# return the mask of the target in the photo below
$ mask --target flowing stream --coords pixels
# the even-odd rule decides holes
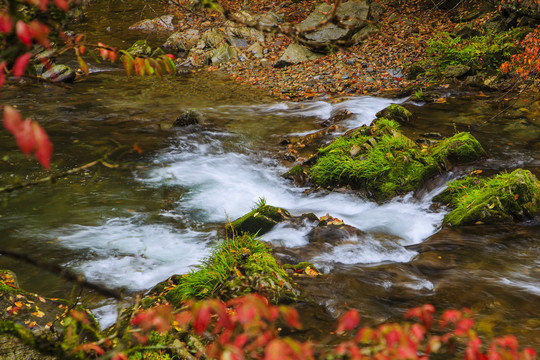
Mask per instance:
[[[447,209],[433,205],[431,199],[444,185],[444,180],[461,176],[474,167],[488,174],[524,166],[540,176],[540,158],[536,147],[540,134],[538,119],[525,112],[513,111],[490,121],[499,109],[484,98],[449,97],[446,104],[419,104],[415,110],[418,120],[403,129],[408,136],[436,130],[447,136],[458,130],[470,129],[490,155],[486,160],[456,170],[418,196],[408,195],[380,205],[347,193],[309,193],[280,176],[289,168],[275,156],[283,137],[318,131],[321,122],[345,110],[354,115],[339,124],[346,129],[371,123],[376,112],[399,100],[368,97],[298,103],[274,101],[256,89],[237,86],[220,74],[201,72],[164,78],[127,78],[117,67],[104,64],[92,67],[92,76],[68,89],[30,83],[3,89],[0,101],[17,106],[25,116],[32,116],[46,128],[55,146],[54,171],[66,170],[93,161],[120,144],[132,148],[134,144],[144,152],[125,158],[139,165],[131,169],[111,169],[97,166],[48,184],[25,188],[0,196],[0,246],[78,271],[91,281],[115,289],[125,289],[128,296],[144,291],[173,274],[186,273],[211,251],[226,221],[235,219],[249,211],[261,197],[269,204],[286,208],[294,215],[311,212],[319,216],[328,214],[364,231],[368,235],[337,242],[308,243],[306,236],[314,224],[296,228],[279,226],[263,237],[282,260],[310,261],[323,270],[324,276],[298,280],[324,311],[304,312],[306,327],[321,335],[331,329],[331,319],[350,307],[358,308],[368,323],[399,319],[408,308],[429,302],[441,309],[451,307],[470,307],[477,313],[480,333],[490,336],[513,332],[526,344],[540,350],[540,225],[533,223],[499,226],[480,225],[455,229],[440,227]],[[0,268],[14,269],[23,288],[47,296],[68,297],[72,285],[36,267],[0,256]],[[3,129],[0,134],[0,186],[17,181],[42,177],[47,174],[18,151],[11,136]],[[88,291],[85,298],[104,326],[115,320],[117,303]],[[163,126],[188,109],[195,109],[202,114],[202,125],[169,129]],[[92,23],[84,25],[87,31],[100,27]],[[106,12],[110,16],[120,11],[113,7]],[[91,12],[104,10],[99,4]],[[97,35],[106,36],[102,28]]]

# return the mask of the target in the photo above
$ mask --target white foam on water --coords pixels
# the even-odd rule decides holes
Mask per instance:
[[[75,259],[66,265],[80,272],[90,281],[103,284],[111,288],[126,288],[130,290],[140,290],[147,289],[174,274],[180,274],[188,272],[190,267],[209,254],[209,248],[208,243],[214,239],[215,233],[198,232],[191,230],[181,230],[162,225],[148,224],[138,224],[130,218],[118,218],[109,220],[101,226],[76,226],[66,229],[61,229],[57,237],[60,245],[66,248],[79,251],[84,250],[85,255],[80,259]]]
[[[374,264],[386,262],[409,262],[417,253],[404,248],[394,241],[390,239],[382,239],[379,237],[375,238],[371,235],[361,236],[351,236],[343,242],[333,247],[330,252],[317,256],[312,260],[316,266],[331,268],[334,263],[351,265],[354,264]]]

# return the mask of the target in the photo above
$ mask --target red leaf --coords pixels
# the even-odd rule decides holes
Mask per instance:
[[[114,63],[116,60],[118,55],[116,51],[116,50],[114,51],[109,51],[109,54],[108,55],[111,62],[112,63]]]
[[[33,20],[29,25],[29,29],[31,37],[33,37],[37,42],[43,46],[48,48],[50,47],[50,43],[48,38],[50,30],[49,27],[36,20]]]
[[[121,352],[116,354],[110,359],[113,360],[128,360],[128,357],[123,353]]]
[[[75,352],[82,351],[89,353],[93,351],[98,355],[102,355],[105,353],[103,349],[101,347],[94,343],[87,343],[82,345],[81,345],[75,349]]]
[[[31,53],[25,53],[17,58],[13,67],[13,73],[15,77],[17,79],[21,77],[24,73],[26,67],[30,58],[32,57]]]
[[[55,5],[64,11],[67,11],[69,6],[67,0],[54,0]]]
[[[299,320],[299,316],[297,310],[293,308],[284,306],[280,307],[281,312],[283,315],[285,320],[288,324],[290,326],[294,328],[299,329],[301,328],[301,324]]]
[[[40,0],[39,7],[42,11],[46,11],[47,9],[48,1],[50,0]]]
[[[101,56],[103,60],[107,59],[109,56],[109,51],[106,49],[107,47],[108,46],[100,42],[98,42],[100,56]]]
[[[5,34],[11,32],[13,27],[13,21],[10,15],[6,13],[1,13],[0,16],[0,32],[1,32]]]
[[[285,359],[289,349],[286,343],[282,340],[278,339],[273,339],[268,345],[265,350],[264,360],[280,360]]]
[[[35,156],[42,166],[48,170],[50,169],[50,160],[52,155],[52,151],[53,147],[46,132],[44,130],[37,122],[32,122],[35,142]]]
[[[441,327],[445,327],[450,323],[457,323],[462,317],[462,312],[458,310],[452,309],[453,310],[448,310],[444,312],[441,318]]]
[[[30,119],[26,119],[22,124],[22,126],[17,133],[14,134],[17,142],[17,144],[23,153],[28,154],[34,149],[35,143],[34,134],[32,128],[32,122]]]
[[[5,75],[6,61],[2,61],[4,62],[0,63],[0,88],[2,87],[5,82]]]
[[[350,310],[342,316],[339,318],[338,323],[336,330],[337,333],[340,334],[346,331],[349,331],[353,329],[358,325],[360,321],[360,317],[359,313],[355,310]]]
[[[203,303],[196,311],[194,318],[194,322],[193,325],[194,329],[197,334],[202,334],[207,328],[210,323],[211,319],[211,316],[210,309],[207,305]]]
[[[28,46],[32,45],[32,38],[30,32],[30,30],[27,24],[21,20],[18,20],[16,24],[16,32],[18,37],[22,43]]]
[[[4,109],[3,123],[5,128],[15,135],[22,130],[22,124],[23,122],[21,114],[14,108],[10,106],[6,105]]]

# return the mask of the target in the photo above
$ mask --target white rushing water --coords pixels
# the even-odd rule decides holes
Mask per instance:
[[[333,263],[354,264],[372,264],[384,261],[407,262],[416,254],[403,246],[420,242],[435,232],[444,214],[430,210],[430,194],[420,201],[407,197],[396,199],[381,206],[352,195],[339,193],[305,195],[302,188],[295,187],[280,175],[287,170],[263,154],[259,154],[241,141],[243,134],[203,130],[178,137],[175,143],[154,159],[155,167],[147,172],[137,174],[137,178],[144,186],[158,189],[162,186],[183,188],[185,192],[172,209],[164,210],[158,216],[183,220],[184,229],[153,223],[145,214],[135,214],[131,217],[110,219],[99,226],[73,226],[58,233],[59,243],[66,248],[87,250],[88,256],[67,265],[80,271],[91,281],[103,283],[111,287],[124,287],[130,290],[145,289],[175,273],[184,273],[209,253],[211,242],[217,240],[215,231],[201,229],[201,224],[220,223],[235,219],[249,211],[260,198],[265,198],[268,204],[285,208],[295,215],[312,212],[319,217],[328,214],[369,233],[367,237],[355,237],[338,244],[312,260],[330,269]],[[300,104],[285,103],[242,107],[225,106],[206,110],[234,119],[242,110],[253,117],[266,114],[286,118],[301,117],[326,119],[338,111],[346,110],[356,115],[347,121],[347,126],[352,127],[367,124],[374,118],[376,112],[389,105],[391,100],[365,97],[334,104],[320,101]],[[307,244],[306,234],[313,228],[312,223],[300,228],[278,227],[263,239],[289,247],[301,247]],[[373,237],[371,233],[384,234]]]

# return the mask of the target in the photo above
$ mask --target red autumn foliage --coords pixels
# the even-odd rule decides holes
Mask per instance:
[[[47,134],[38,123],[30,119],[22,120],[22,117],[17,110],[10,106],[4,106],[4,112],[3,123],[5,128],[13,134],[21,151],[27,155],[34,151],[36,157],[42,166],[49,170],[50,167],[50,161],[52,154],[52,145]]]
[[[145,311],[137,315],[131,323],[139,328],[133,330],[133,336],[140,344],[145,344],[151,331],[169,327],[160,324],[174,323],[184,331],[192,330],[206,338],[208,342],[204,353],[198,356],[219,359],[262,359],[266,360],[330,358],[340,359],[428,359],[431,354],[445,358],[456,358],[461,357],[467,360],[491,360],[506,359],[529,360],[536,359],[536,352],[528,347],[520,351],[517,339],[511,335],[493,339],[488,347],[484,345],[472,327],[474,321],[469,309],[445,311],[431,329],[435,319],[435,309],[429,304],[409,310],[407,317],[418,318],[419,322],[388,323],[373,327],[362,327],[356,331],[356,336],[340,338],[340,343],[331,350],[324,350],[320,345],[309,342],[303,342],[279,335],[280,329],[277,324],[281,320],[287,322],[292,329],[298,329],[300,325],[295,309],[289,307],[272,305],[262,296],[252,294],[233,299],[226,303],[214,299],[188,304],[186,308],[175,313],[169,305],[161,305],[154,309]],[[336,332],[353,334],[359,324],[360,316],[356,310],[350,310],[339,319]],[[462,352],[456,352],[460,346]]]

